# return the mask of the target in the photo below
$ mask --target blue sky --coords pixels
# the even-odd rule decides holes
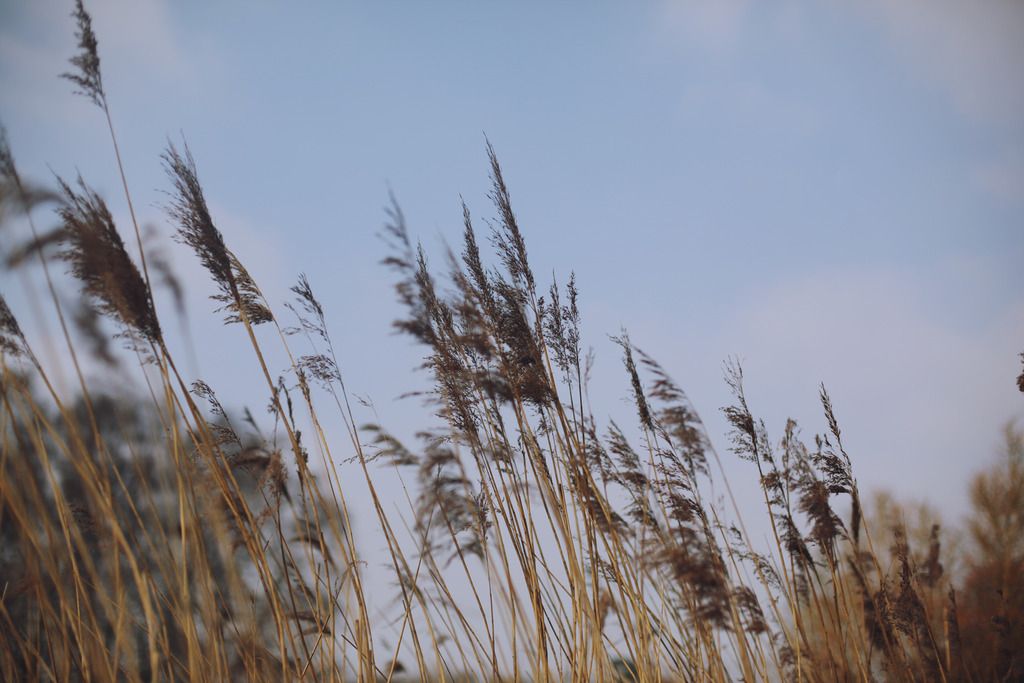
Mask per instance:
[[[275,304],[282,302],[299,272],[306,272],[328,311],[350,389],[372,400],[381,420],[401,433],[424,425],[425,410],[394,398],[425,380],[412,372],[421,352],[388,330],[397,310],[377,237],[390,187],[435,261],[441,262],[443,242],[459,240],[461,194],[479,219],[490,216],[484,133],[499,153],[537,273],[576,271],[582,293],[585,331],[598,356],[592,392],[596,417],[629,420],[628,385],[608,335],[627,327],[635,343],[659,359],[690,393],[727,461],[725,427],[717,409],[729,402],[721,362],[734,354],[744,361],[752,407],[777,435],[790,415],[811,435],[824,427],[816,400],[819,381],[830,389],[862,486],[930,499],[953,516],[966,507],[965,478],[995,456],[1001,424],[1024,413],[1014,382],[1024,344],[1024,81],[1024,5],[1011,2],[859,2],[306,3],[300,12],[275,3],[88,2],[99,41],[104,80],[140,217],[169,236],[160,154],[168,137],[189,139],[216,222]],[[75,50],[69,1],[0,2],[0,112],[24,175],[39,179],[80,170],[128,225],[102,115],[57,77]],[[188,253],[172,248],[187,287],[201,375],[232,405],[263,406],[265,392],[239,348],[241,330],[219,326],[206,297],[213,289]],[[4,273],[1,286],[14,305],[28,297],[26,281]]]

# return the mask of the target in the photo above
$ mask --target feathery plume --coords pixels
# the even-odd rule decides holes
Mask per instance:
[[[548,344],[553,351],[556,364],[567,377],[580,366],[581,358],[579,323],[578,294],[575,283],[575,273],[570,276],[566,290],[568,295],[568,303],[562,304],[557,280],[553,279],[549,292],[551,303],[544,307],[544,329]]]
[[[940,536],[940,525],[933,524],[930,532],[928,554],[923,565],[918,568],[918,576],[921,582],[926,586],[930,588],[936,586],[939,580],[944,575],[944,567],[940,560],[941,549]]]
[[[171,142],[162,156],[166,171],[174,187],[171,203],[166,207],[167,213],[179,223],[178,238],[194,250],[203,266],[209,271],[220,292],[211,298],[224,304],[220,310],[227,312],[226,322],[240,322],[245,318],[253,325],[273,321],[273,316],[254,280],[234,254],[227,249],[222,235],[213,223],[198,176],[195,162],[186,143],[183,156]]]
[[[23,355],[26,344],[24,336],[17,320],[11,311],[4,297],[0,294],[0,352],[16,356]]]
[[[291,291],[296,295],[299,304],[305,313],[301,313],[290,304],[285,304],[296,314],[301,326],[301,330],[317,335],[324,341],[328,340],[325,315],[322,305],[316,298],[306,275],[301,272],[297,285],[291,287]]]
[[[6,128],[0,123],[0,178],[5,184],[10,183],[17,183],[18,176],[13,156],[9,144]]]
[[[188,146],[184,145],[184,157],[180,154],[175,146],[169,142],[168,148],[162,155],[166,171],[174,186],[174,199],[166,210],[180,225],[178,234],[182,242],[191,247],[198,255],[202,264],[211,274],[215,282],[226,294],[230,294],[234,286],[230,260],[222,235],[214,225],[198,178],[194,160]]]
[[[623,330],[622,335],[610,339],[623,349],[623,360],[629,375],[640,422],[643,427],[653,431],[654,425],[650,408],[646,398],[633,356],[632,347],[627,333]]]
[[[528,262],[525,242],[512,209],[510,197],[496,154],[489,140],[485,142],[491,169],[491,176],[493,187],[490,196],[499,212],[501,229],[495,227],[493,233],[494,241],[506,268],[514,281],[524,283],[531,294],[535,289],[534,277]]]
[[[83,283],[83,292],[96,302],[101,312],[112,317],[120,324],[135,331],[151,342],[157,343],[161,337],[160,326],[145,282],[126,250],[105,202],[78,176],[77,190],[61,179],[57,178],[65,203],[57,210],[64,224],[68,246],[62,256],[71,263],[71,273]]]
[[[493,318],[496,306],[489,277],[482,263],[480,252],[476,239],[469,208],[462,202],[464,229],[463,237],[464,241],[464,250],[462,254],[463,261],[469,272],[471,280],[475,288],[475,293],[485,311]]]
[[[1017,381],[1017,386],[1020,391],[1024,393],[1024,372],[1023,370],[1019,376],[1018,374]],[[1020,356],[1023,364],[1024,362],[1024,353],[1021,353]]]
[[[102,109],[106,108],[106,103],[101,74],[97,40],[92,28],[92,20],[90,14],[85,10],[82,0],[76,0],[75,9],[71,15],[75,20],[77,25],[76,36],[78,43],[79,53],[69,60],[75,71],[62,73],[61,77],[70,81],[79,88],[75,92],[88,98],[95,104]]]

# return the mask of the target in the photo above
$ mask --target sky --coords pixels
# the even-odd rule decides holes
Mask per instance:
[[[313,3],[177,3],[154,0],[94,0],[86,4],[94,19],[106,92],[140,219],[168,237],[174,229],[162,209],[169,186],[158,158],[169,140],[188,139],[217,226],[275,305],[281,306],[299,273],[306,272],[328,315],[349,389],[368,403],[361,416],[407,434],[429,423],[429,412],[415,400],[397,398],[427,381],[416,369],[424,352],[390,330],[399,310],[379,237],[390,190],[435,263],[443,264],[444,245],[461,239],[461,197],[481,223],[490,215],[485,134],[499,155],[536,272],[542,280],[577,273],[586,341],[597,355],[591,392],[595,417],[626,422],[634,415],[618,351],[607,337],[623,329],[678,380],[704,418],[732,482],[753,477],[730,453],[720,409],[732,400],[721,374],[726,358],[742,359],[751,408],[779,438],[788,416],[798,420],[808,438],[826,428],[817,399],[820,382],[830,391],[861,488],[932,501],[951,522],[967,509],[966,480],[997,457],[1003,424],[1024,415],[1024,398],[1015,388],[1024,336],[1024,3],[944,0],[893,2],[551,2]],[[108,200],[123,231],[129,224],[102,113],[58,77],[75,51],[70,2],[0,0],[0,113],[23,176],[43,181],[78,172]],[[243,330],[218,324],[207,276],[187,251],[165,239],[188,291],[189,323],[197,354],[186,371],[209,382],[228,406],[264,406],[267,392],[245,352]],[[43,345],[47,332],[27,312],[33,282],[4,272],[0,285],[31,335]],[[339,440],[338,458],[349,457],[340,425],[328,425]]]

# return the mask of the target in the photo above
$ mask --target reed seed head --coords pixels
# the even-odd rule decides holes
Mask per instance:
[[[76,94],[80,94],[86,97],[103,110],[107,106],[102,81],[98,51],[98,43],[92,28],[92,20],[90,15],[84,7],[82,0],[76,0],[74,10],[71,16],[75,19],[79,53],[69,59],[74,71],[62,73],[61,77],[70,81],[77,86]]]

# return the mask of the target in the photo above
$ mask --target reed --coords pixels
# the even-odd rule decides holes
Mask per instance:
[[[880,520],[864,505],[830,395],[821,387],[822,431],[806,441],[792,419],[775,438],[748,404],[741,365],[727,364],[729,453],[720,453],[683,389],[623,331],[616,337],[636,414],[602,424],[591,411],[579,292],[575,277],[543,287],[535,276],[498,156],[486,142],[494,213],[485,254],[470,210],[463,204],[462,244],[438,270],[411,234],[394,199],[383,232],[401,314],[394,327],[423,349],[428,425],[406,443],[381,424],[359,424],[329,329],[330,316],[303,274],[283,311],[275,311],[212,219],[192,152],[169,142],[162,159],[169,181],[166,215],[215,284],[218,310],[241,331],[269,397],[268,417],[238,419],[208,383],[179,372],[155,303],[150,265],[173,290],[177,286],[165,259],[146,247],[132,211],[138,254],[130,255],[105,201],[82,179],[56,181],[56,192],[26,187],[5,136],[0,137],[1,216],[32,216],[53,205],[61,226],[12,250],[8,268],[65,261],[79,289],[74,314],[86,336],[73,336],[64,321],[67,303],[46,275],[69,356],[115,361],[102,322],[111,321],[134,352],[149,400],[129,402],[90,386],[81,370],[76,392],[59,393],[6,300],[0,297],[0,634],[0,670],[5,680],[410,680],[733,681],[1013,680],[1020,677],[1022,504],[1021,437],[1008,431],[1009,455],[1001,476],[981,477],[972,490],[978,514],[970,533],[989,559],[955,574],[938,524],[914,534],[899,513]],[[76,1],[79,51],[66,78],[103,111],[127,199],[131,200],[101,75],[98,45],[87,10]],[[758,483],[770,540],[759,544],[748,531],[720,467],[724,457],[738,457]],[[370,514],[386,546],[385,558],[365,556],[351,530],[353,514]],[[372,594],[365,573],[369,560],[392,574],[394,601]],[[273,369],[254,326],[274,331],[287,365]],[[352,490],[359,484],[368,492],[372,510],[352,510]],[[344,425],[347,441],[329,439],[326,424]]]

